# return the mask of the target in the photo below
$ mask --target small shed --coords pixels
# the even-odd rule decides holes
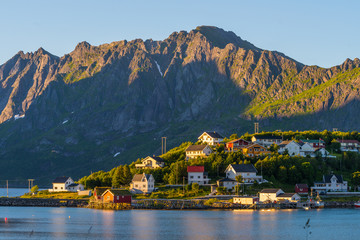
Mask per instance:
[[[131,194],[128,190],[118,189],[108,189],[102,194],[102,198],[104,203],[126,203],[131,204],[131,200],[132,200]]]

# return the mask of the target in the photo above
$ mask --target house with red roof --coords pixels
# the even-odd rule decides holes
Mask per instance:
[[[208,177],[208,173],[204,171],[204,166],[189,166],[187,167],[188,177],[188,184],[197,183],[200,185],[204,185],[209,183],[210,179]]]
[[[226,145],[226,150],[229,151],[238,151],[242,149],[242,148],[251,144],[253,144],[250,142],[245,140],[240,138],[241,139],[237,139],[227,142]]]
[[[296,184],[295,187],[295,193],[302,194],[308,194],[309,189],[307,184]]]

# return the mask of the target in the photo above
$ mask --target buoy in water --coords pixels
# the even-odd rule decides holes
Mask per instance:
[[[5,216],[5,222],[9,221],[8,220],[7,216],[6,218]]]
[[[71,218],[69,215],[69,220]]]

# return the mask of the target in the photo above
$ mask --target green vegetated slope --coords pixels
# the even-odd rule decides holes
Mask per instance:
[[[267,156],[249,157],[245,156],[240,152],[228,152],[224,151],[224,145],[213,147],[214,152],[209,157],[185,160],[185,151],[187,147],[194,143],[186,142],[170,150],[165,154],[161,155],[165,163],[165,167],[156,169],[135,169],[135,163],[140,163],[140,158],[135,161],[128,166],[118,166],[107,172],[105,171],[96,172],[82,178],[80,182],[90,189],[92,189],[97,186],[108,186],[121,187],[128,186],[131,180],[131,176],[137,173],[142,173],[153,174],[158,186],[169,184],[182,184],[187,178],[187,166],[204,166],[212,183],[221,178],[225,178],[225,170],[229,164],[244,164],[252,163],[257,169],[259,174],[263,174],[265,179],[271,182],[262,187],[280,187],[287,191],[294,191],[294,185],[297,183],[306,183],[312,186],[314,181],[321,181],[323,176],[332,173],[343,175],[345,180],[349,181],[349,185],[354,186],[360,183],[353,177],[353,173],[360,170],[360,155],[357,153],[349,152],[341,153],[339,143],[334,140],[339,139],[351,139],[360,140],[360,132],[331,132],[326,130],[321,132],[316,131],[292,132],[294,131],[278,132],[263,132],[258,135],[269,135],[282,136],[284,140],[315,139],[323,139],[327,145],[327,150],[338,158],[330,158],[318,156],[314,157],[302,157],[277,154],[277,146],[270,147],[272,154]],[[190,197],[198,194],[191,190],[187,187],[184,195],[183,189],[176,190],[162,187],[160,192],[152,194],[150,197],[158,198],[175,197]],[[259,188],[255,186],[254,188],[248,187],[246,192],[256,194]],[[246,134],[240,137],[249,140],[254,135]],[[229,141],[238,137],[234,134],[224,140]]]
[[[56,57],[41,48],[32,54],[20,52],[0,67],[0,112],[0,167],[9,170],[3,176],[22,179],[33,178],[48,184],[57,175],[70,175],[78,177],[92,171],[110,168],[120,163],[129,163],[136,157],[161,153],[161,136],[167,136],[169,148],[175,146],[183,141],[196,139],[203,131],[216,130],[228,135],[233,132],[244,133],[252,130],[253,120],[260,121],[261,129],[323,129],[335,127],[341,129],[358,129],[357,113],[360,108],[357,100],[358,92],[358,71],[360,63],[358,59],[345,61],[342,65],[327,69],[314,66],[306,66],[278,52],[260,49],[232,33],[215,27],[201,26],[189,32],[182,31],[173,33],[164,41],[142,40],[122,41],[95,46],[85,42],[79,43],[72,52],[61,57]],[[16,115],[24,118],[14,119]]]

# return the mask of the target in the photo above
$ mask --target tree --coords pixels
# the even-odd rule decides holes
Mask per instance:
[[[360,171],[355,171],[357,172],[352,173],[352,178],[351,180],[353,184],[355,187],[355,188],[359,186],[360,186]]]
[[[227,188],[225,187],[217,187],[216,190],[219,195],[225,195],[227,191]]]
[[[232,140],[238,139],[239,138],[237,134],[235,133],[236,134],[232,134],[229,139]]]
[[[123,170],[123,175],[122,179],[123,185],[127,185],[131,183],[130,182],[132,181],[132,175],[130,169],[128,165],[124,165]]]
[[[243,178],[241,174],[240,174],[236,176],[235,179],[238,184],[236,187],[237,187],[237,193],[239,196],[239,183],[241,185],[243,182]]]
[[[197,183],[192,183],[191,187],[192,185],[192,191],[195,191],[193,192],[198,193],[199,189],[199,184]]]
[[[34,186],[31,188],[30,193],[34,193],[38,192],[39,188],[36,184],[35,186]]]
[[[120,166],[115,170],[114,175],[112,179],[112,186],[116,188],[121,186],[123,184],[122,180],[124,172],[123,166]]]

